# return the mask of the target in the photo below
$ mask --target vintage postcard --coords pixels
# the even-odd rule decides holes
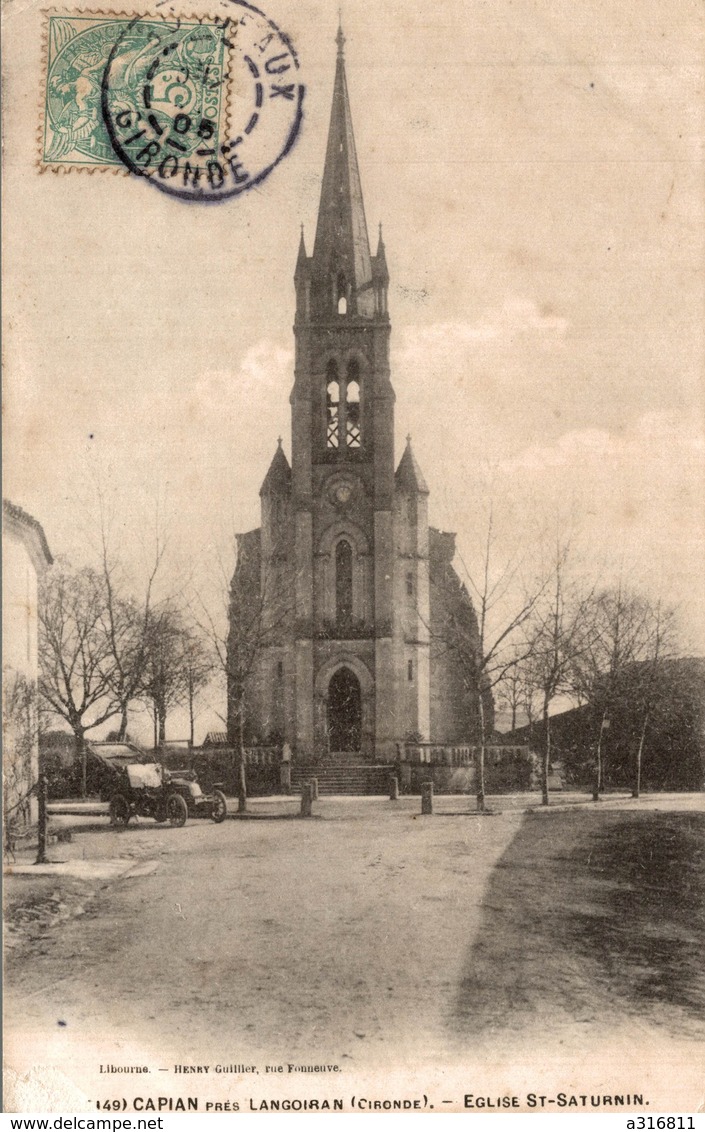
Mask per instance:
[[[141,7],[4,0],[4,366],[3,617],[5,1111],[30,1113],[515,1112],[678,1114],[684,1130],[703,1107],[705,816],[703,10],[686,0],[410,3],[149,0]]]

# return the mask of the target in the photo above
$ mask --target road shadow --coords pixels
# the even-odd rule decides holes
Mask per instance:
[[[705,980],[702,957],[705,952],[705,814],[655,812],[528,813],[494,871],[483,900],[481,927],[467,959],[450,1027],[465,1046],[493,1034],[509,1039],[513,1034],[525,1041],[566,1028],[612,1025],[627,1018],[664,1027],[677,1037],[705,1036]]]

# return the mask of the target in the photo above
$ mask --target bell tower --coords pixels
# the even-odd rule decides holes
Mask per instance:
[[[394,451],[395,397],[390,378],[388,294],[389,278],[381,225],[375,254],[371,252],[355,144],[345,68],[343,31],[339,28],[332,103],[315,236],[309,256],[302,229],[295,269],[295,374],[291,395],[291,467],[279,442],[261,490],[261,526],[239,536],[231,605],[229,733],[247,735],[248,743],[290,750],[293,771],[303,774],[322,761],[350,764],[355,773],[330,775],[329,781],[379,786],[380,772],[363,766],[396,763],[401,743],[470,743],[477,730],[477,694],[466,656],[479,640],[476,616],[467,590],[452,566],[456,536],[429,526],[429,490],[409,440],[397,466]],[[459,663],[454,634],[462,626],[464,666]],[[485,718],[491,718],[492,702],[488,692]]]
[[[355,747],[362,759],[391,756],[395,734],[395,684],[393,610],[394,558],[394,394],[390,380],[389,359],[388,273],[381,229],[375,256],[371,254],[346,81],[343,31],[339,27],[333,98],[313,253],[308,256],[302,231],[296,267],[295,380],[292,392],[292,505],[295,533],[295,742],[297,750],[322,757],[335,755],[341,744]]]

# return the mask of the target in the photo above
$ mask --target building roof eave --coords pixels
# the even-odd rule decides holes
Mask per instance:
[[[7,499],[3,499],[3,526],[8,530],[14,529],[23,540],[32,558],[38,573],[42,573],[53,564],[54,559],[49,548],[45,533],[40,522],[22,508]]]

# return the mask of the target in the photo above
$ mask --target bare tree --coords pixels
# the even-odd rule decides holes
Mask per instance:
[[[281,642],[290,625],[293,612],[293,581],[290,577],[285,553],[286,541],[283,537],[263,564],[259,540],[240,539],[235,570],[229,585],[224,578],[222,607],[215,616],[203,600],[199,599],[196,619],[207,638],[215,660],[215,665],[225,679],[228,712],[220,717],[227,721],[228,739],[234,748],[239,812],[245,812],[247,808],[245,741],[249,699],[264,650]]]
[[[532,694],[534,690],[527,677],[525,668],[521,662],[524,650],[518,650],[516,663],[509,668],[497,685],[498,693],[500,697],[499,702],[503,709],[509,711],[511,720],[511,731],[516,731],[519,713],[525,714],[531,722],[532,716]]]
[[[620,577],[616,586],[598,593],[593,603],[593,617],[592,630],[588,644],[575,659],[572,668],[573,685],[580,696],[590,704],[599,722],[595,745],[593,799],[598,800],[605,783],[605,748],[614,713],[618,710],[620,699],[620,687],[625,671],[635,664],[648,658],[654,638],[654,606],[641,594],[628,588]]]
[[[551,706],[558,695],[571,692],[574,669],[590,646],[594,589],[582,593],[567,575],[571,544],[557,540],[550,582],[535,609],[529,634],[529,653],[524,665],[525,673],[540,695],[543,739],[542,780],[542,804],[549,805],[549,777],[552,751]]]
[[[155,746],[162,746],[166,740],[166,722],[169,709],[184,702],[188,692],[189,678],[185,655],[188,650],[187,640],[188,636],[181,611],[171,602],[166,602],[157,609],[152,610],[146,632],[146,656],[143,686],[145,695],[152,705],[155,721]]]
[[[545,588],[545,583],[537,581],[527,589],[520,581],[520,562],[513,560],[497,562],[494,516],[491,506],[479,570],[474,576],[462,559],[464,601],[446,600],[441,586],[432,579],[432,588],[440,597],[440,616],[437,624],[428,625],[431,636],[458,664],[467,690],[475,699],[478,723],[479,753],[477,769],[477,809],[482,812],[485,807],[485,767],[488,738],[488,708],[493,692],[530,653],[531,647],[524,630]],[[476,613],[469,599],[468,589],[473,596]]]
[[[127,733],[129,707],[144,689],[153,631],[154,586],[166,547],[157,532],[154,558],[149,570],[143,595],[138,600],[127,593],[118,560],[110,551],[104,517],[101,509],[101,569],[104,594],[103,615],[103,629],[107,645],[107,674],[112,695],[119,708],[120,720],[118,739],[123,742]]]
[[[190,730],[189,745],[194,745],[196,695],[208,684],[214,667],[213,657],[202,635],[195,626],[188,623],[185,614],[172,600],[163,603],[151,610],[145,633],[146,639],[144,673],[142,684],[144,694],[151,704],[155,721],[155,748],[166,742],[166,721],[169,710],[177,705],[186,707],[189,714]]]
[[[195,737],[196,702],[199,694],[208,684],[213,674],[215,663],[214,657],[210,648],[200,632],[189,626],[184,626],[181,647],[185,689],[185,702],[189,715],[189,746],[193,749]]]
[[[632,693],[632,703],[637,706],[641,717],[639,730],[635,745],[634,776],[632,791],[633,797],[639,798],[641,790],[642,764],[645,741],[652,714],[654,702],[662,675],[662,663],[664,659],[674,654],[676,630],[676,614],[674,609],[665,607],[660,599],[651,605],[648,617],[648,642],[646,646],[646,658],[642,664],[635,666]]]
[[[68,723],[75,737],[76,751],[81,761],[82,796],[86,796],[86,765],[85,734],[119,713],[120,707],[113,693],[113,658],[104,630],[106,612],[104,589],[101,576],[88,567],[74,570],[66,564],[57,564],[41,583],[39,601],[39,691],[49,709]]]
[[[104,577],[106,601],[102,626],[106,641],[106,671],[112,696],[117,706],[119,725],[116,730],[116,741],[124,742],[127,734],[129,711],[131,705],[143,690],[147,666],[150,617],[133,597],[117,595],[114,576],[108,579]]]

